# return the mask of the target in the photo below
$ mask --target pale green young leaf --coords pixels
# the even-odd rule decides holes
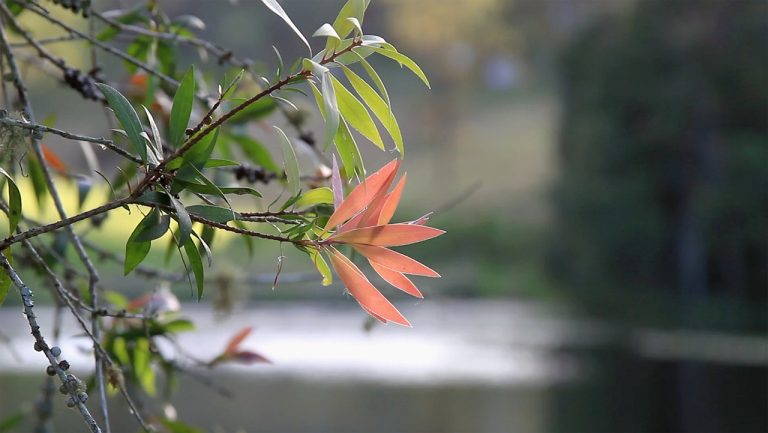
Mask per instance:
[[[336,134],[339,127],[340,119],[340,112],[336,95],[333,83],[333,77],[329,72],[325,72],[321,79],[322,99],[325,112],[326,129],[324,150],[327,149]]]
[[[103,83],[97,83],[97,85],[104,95],[110,107],[114,111],[115,115],[123,128],[129,140],[134,146],[142,161],[147,162],[147,147],[144,140],[141,135],[143,131],[142,125],[136,112],[128,100],[117,90]]]
[[[344,172],[345,177],[349,180],[354,176],[356,168],[361,176],[364,174],[364,168],[362,165],[362,159],[356,143],[347,126],[345,121],[341,120],[333,141],[339,154]],[[325,108],[323,104],[322,95],[315,85],[310,82],[310,86],[313,92],[317,104],[321,114],[325,120]]]
[[[365,106],[333,76],[331,76],[340,114],[350,125],[383,151],[385,146],[377,128]]]
[[[320,187],[308,191],[302,194],[295,204],[297,208],[302,208],[312,206],[319,204],[333,204],[333,191],[327,187]]]
[[[155,158],[158,162],[163,159],[162,146],[162,138],[159,132],[158,127],[152,115],[146,106],[142,105],[149,123],[151,131],[153,136],[151,140],[149,140],[150,145],[150,149]]]
[[[367,105],[389,133],[401,155],[404,155],[404,148],[402,135],[398,124],[390,108],[387,104],[371,86],[346,66],[342,66],[342,70],[354,89]]]
[[[347,19],[353,17],[358,21],[358,25],[363,22],[365,11],[371,0],[348,0],[341,9],[333,23],[333,27],[341,38],[346,38],[356,26]],[[330,44],[326,44],[326,50],[330,49]]]
[[[174,97],[173,104],[170,117],[168,134],[170,145],[175,148],[182,144],[185,138],[185,133],[191,114],[194,101],[196,84],[194,76],[194,66],[190,66],[189,70],[184,75]]]
[[[294,149],[287,135],[278,127],[274,126],[277,131],[280,138],[281,146],[283,152],[284,168],[287,180],[287,187],[289,192],[293,195],[299,194],[301,188],[298,163]]]
[[[325,37],[329,38],[329,42],[335,42],[330,46],[335,47],[341,40],[341,39],[334,29],[329,23],[325,23],[313,33],[312,37]]]
[[[329,266],[320,252],[315,249],[307,249],[306,251],[314,265],[323,278],[322,283],[323,286],[329,286],[333,281],[333,275]]]
[[[270,9],[274,13],[280,17],[294,32],[302,41],[306,46],[311,54],[312,50],[310,45],[299,29],[295,25],[283,9],[279,3],[275,0],[262,0],[266,7]]]
[[[405,66],[421,79],[428,88],[431,88],[430,84],[426,76],[420,67],[411,59],[405,55],[391,49],[380,48],[371,46],[370,49],[379,54],[394,60],[398,62],[401,66]]]

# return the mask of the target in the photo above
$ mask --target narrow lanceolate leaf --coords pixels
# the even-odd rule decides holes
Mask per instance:
[[[361,177],[365,171],[362,162],[362,158],[354,138],[351,134],[348,127],[343,119],[338,119],[338,111],[336,111],[336,133],[330,140],[334,143],[339,154],[344,172],[346,178],[350,179],[354,177],[356,170]],[[326,134],[330,132],[331,125],[326,113],[325,101],[321,93],[313,83],[309,82],[311,88],[320,111],[323,118],[326,122]],[[326,149],[330,142],[326,135]]]
[[[292,195],[295,195],[299,193],[301,188],[298,163],[295,152],[291,143],[286,134],[278,127],[274,126],[277,131],[280,138],[284,161],[284,165],[287,181],[287,186]]]
[[[97,85],[104,95],[110,107],[111,107],[124,130],[129,140],[134,146],[136,151],[145,163],[147,160],[147,148],[146,143],[141,134],[143,131],[138,115],[128,100],[119,92],[115,89],[103,83],[97,83]]]
[[[256,164],[271,172],[276,172],[280,169],[273,160],[271,155],[264,145],[258,141],[245,135],[233,135],[228,136],[239,145],[246,157]]]
[[[331,77],[340,115],[355,129],[379,148],[384,150],[385,146],[377,128],[365,106],[348,90],[334,77],[331,75]]]
[[[168,231],[170,224],[170,216],[166,215],[161,215],[157,209],[155,209],[147,216],[147,220],[150,224],[144,227],[142,231],[135,236],[134,241],[151,241],[160,238]]]
[[[8,208],[9,208],[8,214],[9,226],[9,235],[12,235],[15,231],[22,214],[22,200],[20,192],[14,180],[9,173],[2,168],[0,168],[0,175],[4,176],[8,186],[9,194]]]
[[[325,227],[329,229],[333,228],[346,221],[364,209],[378,196],[386,192],[392,182],[400,164],[399,160],[393,160],[377,172],[368,177],[362,182],[347,196],[339,207],[329,219]]]
[[[339,277],[343,282],[351,294],[362,307],[376,317],[391,322],[410,327],[410,323],[405,318],[368,280],[359,269],[356,265],[334,248],[330,248],[329,251],[332,265]]]
[[[159,130],[155,121],[152,115],[146,106],[142,105],[148,120],[153,136],[151,140],[149,140],[151,153],[147,155],[149,156],[151,161],[153,159],[150,155],[154,156],[154,162],[156,163],[161,160],[163,156],[162,149],[162,139],[160,135]]]
[[[210,205],[193,205],[186,208],[188,214],[197,216],[223,224],[236,219],[239,218],[239,214],[231,209],[223,207]]]
[[[406,245],[430,239],[446,233],[442,230],[421,225],[407,224],[389,224],[384,225],[354,229],[349,231],[331,236],[327,241],[337,243],[360,244],[384,246],[395,246]]]
[[[4,303],[10,288],[12,281],[10,277],[6,272],[2,271],[0,274],[0,307]],[[0,254],[4,255],[10,265],[13,265],[13,259],[11,250],[11,246],[0,252]]]
[[[253,329],[252,327],[247,327],[242,329],[231,338],[224,350],[223,353],[227,355],[234,355],[239,349],[240,344],[249,336]]]
[[[333,282],[333,278],[332,273],[329,266],[319,251],[315,249],[308,249],[307,252],[314,265],[323,278],[322,283],[323,286],[328,286]]]
[[[325,149],[327,149],[329,145],[334,139],[339,128],[340,114],[338,103],[334,88],[333,77],[329,72],[322,74],[321,81],[322,99],[325,112],[326,131],[325,138]]]
[[[276,0],[261,0],[268,8],[282,19],[296,34],[302,41],[306,46],[310,52],[310,57],[312,51],[310,45],[306,39],[300,31],[295,25],[280,5]]]
[[[204,278],[204,269],[202,259],[199,252],[191,238],[189,238],[184,244],[184,250],[187,256],[189,264],[193,272],[196,281],[198,302],[202,297],[205,283]]]
[[[179,244],[185,244],[191,235],[192,231],[192,222],[189,214],[186,209],[180,201],[171,195],[169,195],[171,201],[171,205],[176,213],[176,217],[179,227]]]
[[[295,203],[296,208],[302,208],[312,206],[319,204],[332,204],[334,199],[332,190],[327,187],[319,187],[303,193],[299,199]]]
[[[341,9],[333,24],[333,27],[341,38],[346,38],[352,31],[356,27],[360,27],[363,20],[365,11],[371,0],[348,0]],[[348,19],[353,17],[356,21],[356,24]],[[330,49],[330,44],[327,44],[326,49]]]
[[[407,177],[407,173],[404,173],[400,180],[392,191],[388,194],[379,214],[377,224],[380,225],[384,225],[389,223],[393,217],[401,197]]]
[[[331,181],[333,196],[334,210],[338,209],[341,204],[343,200],[343,189],[341,177],[339,170],[338,164],[335,154],[332,157],[332,174]]]
[[[410,279],[401,273],[390,269],[375,262],[369,261],[372,267],[386,282],[399,289],[411,295],[419,298],[423,298],[423,294],[418,289]]]
[[[357,244],[352,246],[361,254],[371,261],[398,272],[413,275],[417,275],[429,277],[441,277],[437,272],[415,260],[398,252],[382,247],[371,245],[359,245]]]
[[[431,88],[429,81],[420,67],[411,59],[403,54],[396,51],[387,49],[370,46],[368,48],[379,54],[394,60],[398,62],[401,66],[405,66],[421,79],[428,88]]]
[[[124,274],[127,275],[146,258],[151,248],[151,241],[140,241],[135,239],[142,230],[142,224],[140,223],[136,228],[126,243],[124,269]]]
[[[403,155],[404,151],[403,138],[398,124],[389,106],[371,86],[346,66],[342,66],[342,70],[352,86],[371,110],[388,132],[392,138],[399,152]]]
[[[174,97],[170,118],[168,136],[169,134],[169,142],[175,149],[184,141],[185,133],[191,114],[194,101],[195,91],[194,66],[190,66],[189,70],[186,72]]]

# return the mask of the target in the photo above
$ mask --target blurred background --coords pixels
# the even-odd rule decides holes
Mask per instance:
[[[366,32],[383,36],[420,64],[432,82],[431,90],[392,63],[377,61],[406,140],[408,183],[397,219],[409,220],[435,210],[431,223],[448,234],[405,251],[440,272],[444,278],[416,281],[426,297],[418,302],[384,289],[414,325],[413,330],[372,325],[340,286],[321,287],[319,277],[304,278],[309,262],[298,253],[255,242],[252,259],[241,241],[221,236],[211,275],[217,278],[203,303],[196,306],[184,282],[172,287],[199,329],[182,335],[181,341],[203,357],[220,350],[230,335],[243,326],[256,327],[247,344],[275,362],[271,365],[223,368],[206,374],[236,396],[232,400],[187,377],[171,401],[180,418],[206,431],[374,432],[471,432],[768,431],[768,2],[761,0],[374,0],[365,19]],[[194,14],[207,23],[203,36],[272,67],[274,43],[286,60],[306,55],[290,30],[255,0],[208,2],[160,1],[169,15]],[[6,349],[0,346],[0,419],[35,399],[42,367],[19,320],[18,305],[10,299],[0,310]],[[57,112],[56,127],[100,136],[109,131],[100,109],[40,77],[34,93],[39,118]],[[282,5],[306,35],[335,17],[341,0],[283,0]],[[116,211],[92,237],[119,252],[136,221]],[[124,279],[119,266],[105,265],[107,283],[131,297],[153,289],[155,283],[135,277]],[[72,168],[81,166],[82,155],[65,142],[49,142]],[[392,158],[363,143],[369,170]],[[73,325],[61,338],[73,348],[86,346]],[[129,416],[115,411],[117,431],[137,431]],[[284,281],[271,289],[279,255],[284,255]],[[62,432],[80,422],[73,414],[61,411]],[[88,54],[61,47],[62,52],[87,60]],[[161,247],[148,262],[163,266]],[[101,9],[132,2],[94,2]],[[318,114],[312,110],[311,125],[321,132]],[[114,170],[114,160],[101,159],[105,171]],[[215,59],[205,64],[217,79]],[[203,65],[193,51],[184,59]],[[311,110],[312,100],[296,103]]]

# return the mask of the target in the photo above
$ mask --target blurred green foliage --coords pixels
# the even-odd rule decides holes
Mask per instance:
[[[717,322],[733,304],[741,313],[739,328],[765,329],[766,282],[768,278],[768,224],[768,179],[766,175],[768,123],[768,47],[766,9],[764,2],[641,1],[623,20],[599,21],[576,37],[562,55],[563,112],[560,145],[561,176],[555,190],[556,220],[551,243],[549,265],[560,281],[576,290],[575,295],[600,312],[630,318],[645,307],[662,317],[659,305],[677,301],[684,311],[699,311],[701,303],[716,303],[709,313],[693,313],[682,321],[697,324]]]

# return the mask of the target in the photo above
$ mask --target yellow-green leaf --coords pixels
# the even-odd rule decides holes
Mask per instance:
[[[331,75],[335,94],[341,116],[355,129],[379,148],[384,150],[385,146],[377,128],[365,106],[334,77]]]

